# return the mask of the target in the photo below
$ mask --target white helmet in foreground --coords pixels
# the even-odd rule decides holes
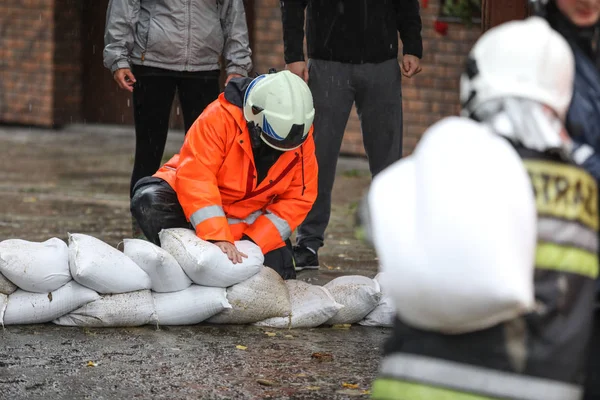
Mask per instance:
[[[470,52],[465,72],[461,78],[460,97],[464,115],[483,122],[492,123],[494,130],[521,143],[526,147],[540,151],[565,148],[566,135],[561,135],[564,121],[572,98],[574,71],[574,57],[566,40],[558,33],[554,31],[544,19],[537,17],[531,17],[524,20],[508,22],[493,28],[482,35]]]
[[[270,146],[278,150],[285,151],[292,150],[300,146],[306,139],[314,118],[315,113],[312,95],[308,86],[301,78],[288,71],[283,71],[262,75],[254,79],[247,88],[244,98],[243,105],[244,116],[247,121],[253,123],[261,129],[261,139]]]

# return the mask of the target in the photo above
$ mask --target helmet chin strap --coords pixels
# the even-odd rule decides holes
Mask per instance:
[[[536,151],[558,153],[564,160],[569,160],[572,149],[572,142],[560,135],[564,128],[563,124],[559,118],[541,104],[532,100],[516,98],[505,98],[483,104],[471,114],[474,118],[490,128],[498,134],[525,147]]]

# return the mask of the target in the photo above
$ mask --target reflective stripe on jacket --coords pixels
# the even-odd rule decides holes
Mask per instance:
[[[503,399],[538,400],[577,400],[581,398],[587,351],[594,305],[594,281],[598,274],[598,197],[596,183],[593,177],[581,168],[564,162],[550,155],[517,148],[530,177],[535,195],[538,215],[538,240],[534,281],[537,307],[533,312],[497,325],[491,328],[459,335],[449,335],[412,328],[397,319],[392,338],[387,342],[379,376],[373,387],[373,399],[446,399],[464,400]]]
[[[306,142],[298,149],[282,153],[261,183],[257,185],[257,177],[249,131],[241,109],[226,100],[223,93],[218,99],[209,105],[188,132],[180,152],[164,165],[155,175],[167,181],[176,192],[185,214],[196,230],[198,236],[204,240],[233,241],[238,240],[245,234],[261,247],[264,253],[283,246],[283,242],[304,219],[310,210],[317,196],[317,175],[318,171],[312,135],[312,127]]]
[[[131,67],[130,63],[179,71],[206,71],[219,69],[219,59],[222,54],[226,63],[225,67],[227,74],[235,73],[246,76],[252,68],[251,54],[244,6],[242,0],[110,0],[107,11],[105,32],[104,65],[113,72],[118,69]]]

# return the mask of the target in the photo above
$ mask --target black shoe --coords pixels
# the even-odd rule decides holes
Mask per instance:
[[[319,270],[319,264],[318,255],[307,248],[303,246],[294,246],[293,253],[294,253],[295,269],[296,271],[300,271],[308,269],[311,270]]]

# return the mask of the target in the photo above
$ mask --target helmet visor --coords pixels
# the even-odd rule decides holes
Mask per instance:
[[[287,151],[295,149],[302,145],[306,139],[308,135],[304,135],[304,124],[294,124],[291,129],[288,135],[283,139],[277,139],[270,135],[264,131],[261,132],[261,138],[265,143],[274,148],[281,151]]]

